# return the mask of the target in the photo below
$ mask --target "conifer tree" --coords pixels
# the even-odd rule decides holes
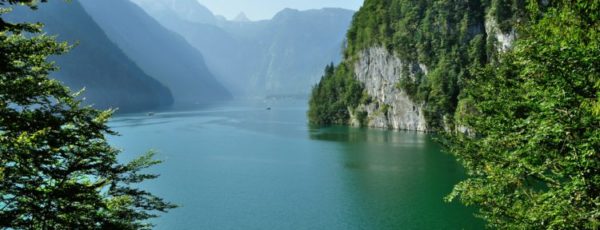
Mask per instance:
[[[160,162],[152,159],[154,153],[149,153],[126,164],[119,163],[117,157],[120,152],[107,142],[106,135],[117,135],[106,124],[114,111],[101,111],[82,105],[77,93],[72,92],[58,81],[47,76],[58,69],[47,57],[66,53],[71,48],[68,44],[57,42],[54,37],[42,34],[42,25],[30,23],[13,23],[4,21],[1,16],[11,12],[10,7],[17,4],[27,5],[33,10],[44,5],[37,0],[0,0],[0,228],[17,229],[145,229],[153,227],[147,220],[176,206],[135,186],[146,179],[155,179],[157,175],[145,174],[140,171]]]

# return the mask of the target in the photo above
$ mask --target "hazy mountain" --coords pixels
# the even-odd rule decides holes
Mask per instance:
[[[70,53],[54,58],[61,69],[52,75],[63,82],[74,90],[86,88],[85,96],[88,102],[100,108],[117,107],[122,111],[134,111],[155,108],[172,104],[172,97],[170,91],[157,81],[146,74],[133,62],[114,44],[108,38],[100,28],[76,1],[69,3],[62,1],[47,2],[34,13],[23,7],[17,7],[13,13],[6,14],[6,19],[20,21],[35,21],[44,23],[46,32],[52,35],[57,34],[59,40],[77,44]]]
[[[256,21],[238,20],[228,21],[221,17],[213,17],[217,23],[199,23],[176,16],[177,12],[168,7],[164,7],[157,11],[155,5],[160,3],[181,4],[190,7],[200,4],[187,4],[187,0],[131,0],[139,5],[166,27],[180,34],[191,44],[202,52],[211,71],[235,94],[239,96],[260,96],[288,94],[308,94],[312,85],[316,83],[322,74],[324,66],[331,62],[338,62],[341,58],[341,53],[344,37],[352,19],[353,12],[348,10],[330,8],[318,10],[299,11],[288,9],[282,11],[270,20]]]
[[[293,94],[304,94],[308,93],[312,85],[318,82],[323,72],[324,65],[333,62],[338,63],[341,59],[342,46],[346,31],[350,24],[353,12],[348,10],[328,8],[326,9],[302,11],[287,9],[280,12],[272,19],[266,22],[250,23],[238,23],[232,22],[230,26],[225,27],[227,31],[238,36],[246,36],[261,47],[262,61],[251,77],[251,82],[256,89],[270,95]]]
[[[233,21],[238,22],[247,22],[251,21],[244,12],[242,12],[238,14],[233,20]]]
[[[248,90],[244,81],[247,67],[256,63],[250,63],[246,61],[246,51],[241,51],[241,49],[252,49],[253,46],[240,41],[214,24],[217,19],[209,10],[204,11],[205,7],[192,0],[192,3],[188,0],[130,0],[143,8],[149,14],[157,20],[165,27],[181,35],[193,46],[203,54],[206,63],[213,74],[221,80],[233,94],[239,95]],[[206,18],[210,17],[215,20],[205,20],[204,24],[193,20],[187,20],[178,13],[177,9],[186,7],[190,8],[197,7],[196,12],[204,12],[202,17]]]
[[[204,63],[204,59],[199,51],[188,44],[186,40],[179,35],[165,28],[138,6],[128,1],[120,0],[79,0],[85,9],[115,43],[144,70],[171,90],[176,104],[191,104],[226,99],[231,96],[221,84],[217,82]],[[194,19],[194,8],[189,8],[188,14],[182,15]]]
[[[154,17],[164,20],[170,17],[174,17],[180,20],[196,23],[211,24],[216,24],[216,19],[212,12],[207,8],[199,3],[195,0],[130,0],[133,2],[144,7],[144,9]]]

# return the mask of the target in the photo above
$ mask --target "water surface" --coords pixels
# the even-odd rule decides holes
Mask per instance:
[[[149,149],[159,150],[158,158],[166,161],[152,170],[162,175],[159,179],[144,183],[143,187],[182,206],[156,220],[157,229],[479,229],[483,224],[472,216],[473,210],[456,203],[443,203],[443,197],[449,193],[455,183],[464,177],[464,172],[451,156],[441,153],[438,145],[427,134],[341,127],[311,128],[307,126],[305,101],[272,101],[270,102],[245,103],[234,102],[195,110],[161,112],[151,116],[144,114],[119,116],[109,124],[123,135],[111,138],[112,143],[124,150],[124,161]]]

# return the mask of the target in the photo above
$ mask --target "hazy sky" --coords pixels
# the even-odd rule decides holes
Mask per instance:
[[[202,4],[210,9],[215,14],[224,16],[231,20],[241,12],[243,12],[252,20],[270,19],[275,14],[279,11],[285,8],[290,8],[303,10],[306,9],[319,9],[325,7],[336,7],[354,10],[357,10],[362,4],[364,0],[197,0]]]

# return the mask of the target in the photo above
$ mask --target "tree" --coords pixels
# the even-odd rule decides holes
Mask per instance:
[[[470,178],[458,184],[448,199],[460,198],[465,204],[480,206],[480,216],[487,220],[490,227],[512,229],[599,229],[600,222],[600,117],[596,110],[600,97],[600,2],[584,0],[553,1],[542,14],[536,0],[530,2],[531,24],[519,29],[519,37],[512,51],[501,55],[498,64],[490,64],[471,80],[465,90],[473,112],[467,112],[462,119],[471,132],[454,134],[447,137],[447,147],[464,165],[468,171]]]
[[[349,109],[354,109],[362,98],[364,90],[364,86],[354,78],[351,70],[347,67],[345,63],[341,63],[337,67],[332,63],[326,66],[323,77],[319,83],[313,87],[309,103],[309,110],[307,113],[310,123],[314,125],[346,124],[350,118],[350,113]]]
[[[59,82],[48,77],[49,73],[58,70],[56,66],[47,60],[49,56],[65,54],[70,48],[69,44],[56,42],[55,38],[41,34],[42,25],[29,23],[12,23],[2,20],[2,15],[10,12],[10,5],[25,4],[34,10],[37,6],[36,0],[0,0],[0,228],[19,229],[146,229],[151,227],[147,220],[157,216],[157,212],[165,212],[176,206],[133,186],[147,179],[154,179],[158,175],[146,174],[140,171],[160,162],[152,159],[154,153],[149,153],[124,165],[116,161],[120,151],[110,146],[106,139],[106,135],[117,135],[106,124],[114,111],[100,111],[81,104],[77,97],[80,93],[73,93]]]

